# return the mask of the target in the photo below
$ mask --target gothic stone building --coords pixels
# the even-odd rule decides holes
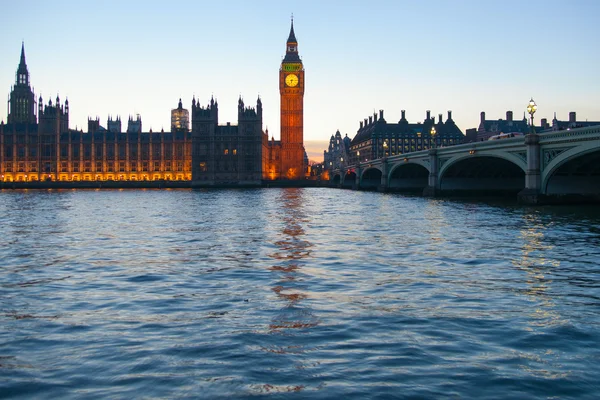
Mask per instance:
[[[194,98],[192,102],[192,140],[193,144],[192,157],[192,185],[197,186],[228,185],[259,186],[262,182],[263,160],[263,146],[267,139],[266,135],[262,130],[262,104],[259,97],[256,108],[246,108],[241,97],[238,102],[238,125],[218,125],[218,104],[212,97],[207,107],[202,107]]]
[[[172,110],[173,124],[171,132],[143,132],[141,117],[129,118],[126,132],[122,131],[120,118],[109,118],[106,128],[101,126],[98,118],[88,120],[88,131],[69,129],[69,104],[67,99],[62,105],[57,95],[54,105],[51,100],[44,106],[41,95],[37,104],[31,87],[23,45],[15,83],[11,91],[7,123],[0,122],[0,173],[2,181],[139,181],[143,180],[192,181],[192,186],[237,185],[260,185],[263,180],[304,178],[307,163],[303,143],[303,117],[304,69],[299,55],[292,22],[285,55],[279,74],[281,102],[281,141],[268,140],[268,134],[262,131],[262,105],[259,98],[255,108],[247,108],[240,97],[238,104],[238,125],[218,125],[218,103],[213,98],[205,108],[194,98],[192,102],[192,129],[190,133],[186,119],[187,113],[180,101],[177,109]]]
[[[331,136],[329,145],[327,150],[324,151],[324,169],[330,171],[343,168],[349,164],[350,156],[349,158],[351,139],[346,135],[343,139],[338,129],[335,134]]]
[[[142,132],[141,117],[129,118],[127,132],[121,132],[121,119],[108,119],[108,129],[101,126],[98,118],[88,120],[88,132],[69,129],[69,103],[67,99],[62,105],[57,95],[54,105],[50,99],[45,106],[40,95],[36,108],[35,96],[31,88],[23,45],[16,80],[10,95],[7,124],[0,123],[0,175],[3,182],[24,181],[96,181],[117,180],[128,181],[151,180],[191,180],[191,135],[184,130],[169,133],[161,132]]]

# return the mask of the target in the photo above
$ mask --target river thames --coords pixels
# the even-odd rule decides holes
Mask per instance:
[[[318,188],[298,189],[212,190],[128,190],[0,191],[2,249],[0,255],[0,398],[325,398],[598,399],[600,393],[600,211],[597,207],[525,207],[509,203],[443,200],[387,194]]]

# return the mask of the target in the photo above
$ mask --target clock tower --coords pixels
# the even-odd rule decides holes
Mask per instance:
[[[303,144],[303,101],[305,85],[305,73],[303,65],[298,53],[298,44],[294,32],[292,18],[290,33],[286,45],[286,54],[281,64],[279,75],[280,103],[281,151],[280,155],[281,163],[281,179],[304,179],[306,167],[304,163],[305,150]]]

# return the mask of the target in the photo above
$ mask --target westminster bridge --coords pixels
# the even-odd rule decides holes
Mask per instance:
[[[515,138],[478,142],[413,152],[376,159],[332,171],[329,182],[336,187],[366,190],[420,192],[427,196],[515,194],[520,202],[532,204],[571,202],[600,202],[600,126],[596,126],[522,136]]]

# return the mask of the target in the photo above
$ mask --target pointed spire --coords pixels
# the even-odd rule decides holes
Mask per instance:
[[[22,41],[22,47],[21,51],[20,62],[19,67],[23,66],[26,67],[25,53],[24,46],[24,41]]]
[[[297,42],[294,31],[293,22],[293,15],[292,13],[291,20],[291,26],[290,33],[288,38],[287,43],[297,43]]]

